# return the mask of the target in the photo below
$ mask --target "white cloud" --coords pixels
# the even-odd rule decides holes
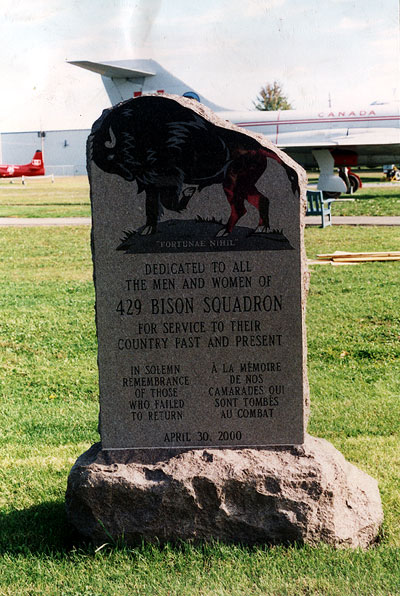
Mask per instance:
[[[287,0],[220,0],[214,8],[205,10],[197,14],[189,13],[172,16],[165,16],[157,20],[158,25],[169,26],[173,25],[186,26],[193,28],[199,26],[210,25],[218,23],[226,23],[236,19],[240,19],[266,16],[270,10],[285,4]]]
[[[242,1],[244,0],[239,0],[235,3],[237,6],[237,10],[245,14],[244,15],[252,17],[265,15],[272,9],[285,4],[286,0],[250,0]]]
[[[57,15],[66,9],[65,4],[62,0],[58,0],[34,1],[28,4],[22,0],[2,0],[2,5],[3,19],[11,23],[16,23],[37,24]]]
[[[197,14],[184,14],[172,17],[166,17],[158,19],[157,25],[162,26],[180,26],[184,27],[188,26],[192,28],[199,26],[212,24],[220,22],[224,20],[225,13],[224,9],[221,7]]]
[[[40,116],[44,126],[69,127],[75,119],[90,124],[106,101],[100,77],[65,64],[64,59],[111,60],[135,58],[152,58],[210,99],[220,104],[244,109],[250,107],[262,84],[269,80],[279,79],[296,108],[308,107],[319,100],[326,103],[329,91],[335,101],[360,98],[368,95],[371,99],[392,94],[392,87],[397,84],[399,37],[396,21],[398,0],[221,0],[203,0],[197,3],[179,0],[0,0],[3,18],[0,25],[3,53],[3,81],[7,81],[1,98],[0,113],[3,127],[12,131],[19,113],[24,128],[38,129]]]
[[[145,40],[149,38],[153,27],[157,20],[162,4],[162,0],[140,0],[137,4],[132,6],[127,10],[120,11],[118,15],[119,19],[119,27],[123,34],[125,44],[125,48],[135,47],[135,45],[141,45]]]
[[[364,21],[363,22],[361,18],[355,19],[353,19],[348,17],[344,17],[340,20],[339,25],[339,29],[350,31],[348,30],[354,30],[352,31],[365,29],[370,26],[369,25],[368,23]]]
[[[379,32],[379,36],[371,42],[372,51],[374,55],[385,56],[391,61],[391,68],[399,69],[400,34],[397,27],[391,27]]]

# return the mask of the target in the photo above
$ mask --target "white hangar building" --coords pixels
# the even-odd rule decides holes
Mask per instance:
[[[86,174],[86,143],[90,130],[85,128],[78,130],[63,130],[20,132],[8,132],[0,134],[0,162],[10,164],[24,164],[30,162],[36,149],[42,149],[45,164],[46,174],[52,174],[59,176],[81,175]]]

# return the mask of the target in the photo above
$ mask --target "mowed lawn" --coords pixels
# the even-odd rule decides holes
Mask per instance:
[[[400,186],[397,182],[395,185],[389,187],[385,185],[381,186],[366,187],[361,189],[351,196],[346,195],[342,195],[343,199],[332,203],[332,216],[400,216]]]
[[[49,179],[30,179],[25,186],[17,178],[12,184],[4,179],[0,183],[0,217],[90,217],[90,209],[89,186],[87,176],[76,176],[72,177],[55,177],[55,181],[52,185]],[[341,195],[349,200],[335,202],[332,207],[332,215],[372,216],[377,215],[400,215],[400,183],[395,183],[391,185],[378,185],[382,178],[382,173],[378,171],[366,172],[362,171],[361,175],[365,182],[373,181],[377,186],[363,188],[352,196]],[[314,183],[318,180],[316,173],[309,173],[310,183]]]
[[[399,263],[391,262],[348,266],[312,265],[307,314],[310,383],[312,403],[309,432],[332,442],[350,461],[378,479],[386,518],[378,544],[367,550],[337,550],[324,546],[259,547],[251,548],[218,544],[192,546],[185,544],[163,547],[143,545],[130,549],[110,544],[96,552],[90,545],[81,544],[66,523],[63,503],[68,473],[76,458],[97,439],[98,397],[93,283],[88,226],[57,228],[2,228],[0,239],[1,260],[0,365],[0,595],[109,596],[153,595],[172,596],[312,595],[331,596],[392,596],[400,594],[400,368]],[[338,250],[399,250],[400,228],[335,227],[322,230],[314,227],[306,230],[307,255],[313,259],[317,253]]]
[[[55,177],[53,184],[50,179],[30,178],[23,186],[20,179],[16,179],[11,183],[5,179],[0,182],[0,217],[90,217],[89,185],[87,176],[73,176],[69,177]]]

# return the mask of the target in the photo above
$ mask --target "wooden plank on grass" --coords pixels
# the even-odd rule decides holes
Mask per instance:
[[[335,253],[323,254],[318,254],[317,258],[321,260],[330,260],[334,261],[343,260],[352,261],[377,260],[400,260],[400,251],[371,252],[354,253],[342,251],[335,251]]]
[[[365,256],[361,257],[357,256],[355,257],[336,257],[331,259],[332,262],[362,262],[383,261],[400,261],[400,256]]]

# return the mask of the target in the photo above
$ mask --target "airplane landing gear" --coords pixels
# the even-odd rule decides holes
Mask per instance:
[[[362,181],[358,175],[351,171],[350,167],[340,166],[339,169],[339,177],[343,180],[346,185],[346,194],[351,194],[355,193],[358,189],[362,187]]]
[[[318,185],[318,189],[323,191],[326,198],[337,198],[343,193],[348,194],[352,194],[362,187],[362,182],[359,176],[352,171],[349,166],[343,164],[351,162],[352,165],[357,165],[357,155],[350,152],[344,153],[343,151],[334,153],[326,149],[312,150],[320,170],[320,175]],[[339,166],[339,175],[337,176],[334,172],[334,166]]]

